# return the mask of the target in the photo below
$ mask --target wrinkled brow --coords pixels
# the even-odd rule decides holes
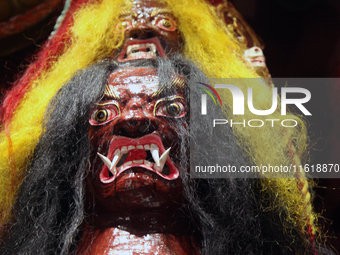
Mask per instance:
[[[124,11],[120,13],[119,16],[120,19],[124,19],[123,18],[131,16],[136,18],[138,15],[136,12],[130,11]]]
[[[184,91],[187,86],[186,87],[186,82],[184,78],[182,77],[177,77],[173,79],[172,79],[170,83],[171,84],[164,84],[159,87],[157,91],[153,93],[151,97],[153,98],[165,96],[174,91],[175,90],[180,90]]]
[[[116,94],[114,88],[115,87],[109,84],[107,84],[105,88],[104,95],[110,98],[111,99],[118,100],[120,99],[119,95]]]
[[[151,17],[153,17],[160,14],[164,14],[168,15],[173,16],[173,12],[169,9],[165,8],[166,9],[162,8],[154,8],[151,14]]]

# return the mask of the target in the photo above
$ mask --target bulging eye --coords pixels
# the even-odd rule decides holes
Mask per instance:
[[[94,114],[94,119],[98,122],[105,122],[108,118],[109,113],[108,110],[104,109],[99,109],[101,110],[97,110]]]
[[[177,28],[176,23],[172,20],[168,18],[160,18],[156,20],[155,25],[160,28],[167,31],[175,31]]]
[[[183,106],[181,104],[177,103],[172,103],[166,106],[166,111],[169,115],[174,116],[178,116],[181,112],[182,110],[183,112]]]
[[[99,105],[92,109],[90,117],[89,123],[94,126],[103,125],[111,121],[115,118],[120,115],[120,113],[118,105],[114,104],[105,104],[103,105]]]
[[[164,100],[158,101],[155,106],[155,116],[169,117],[172,118],[181,118],[185,116],[187,111],[186,103],[184,99],[180,98],[174,98],[176,99]]]
[[[120,21],[116,26],[115,31],[117,33],[121,33],[121,32],[131,28],[132,26],[131,21],[129,20],[122,20],[124,21]]]

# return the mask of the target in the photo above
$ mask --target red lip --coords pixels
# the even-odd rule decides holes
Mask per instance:
[[[146,150],[144,145],[149,146],[153,144],[157,145],[159,149],[159,154],[162,155],[166,150],[159,135],[155,133],[149,134],[140,138],[135,139],[124,137],[119,136],[115,137],[110,141],[110,145],[109,150],[106,157],[112,160],[117,149],[121,150],[124,147],[134,146],[135,149]],[[109,170],[107,166],[103,165],[102,169],[99,176],[101,181],[106,184],[113,182],[116,178],[129,169],[136,167],[144,169],[155,173],[161,177],[167,180],[176,180],[179,176],[179,172],[173,163],[169,156],[168,156],[165,163],[168,167],[170,172],[169,174],[165,175],[158,171],[154,169],[154,166],[144,160],[143,163],[136,162],[132,162],[128,165],[125,165],[126,161],[121,167],[118,167],[118,171],[112,178],[109,174]],[[130,151],[135,150],[130,147]],[[140,147],[143,146],[143,149]]]
[[[147,57],[143,56],[139,57],[130,57],[126,58],[126,53],[129,46],[147,44],[147,43],[152,44],[153,44],[157,47],[156,48],[158,55],[159,56],[163,58],[167,56],[166,55],[162,46],[159,41],[158,37],[154,37],[150,39],[140,40],[134,39],[130,39],[126,42],[122,51],[118,56],[117,61],[120,62],[124,62],[137,59],[151,59],[156,57]],[[144,51],[145,53],[145,49],[140,51]]]

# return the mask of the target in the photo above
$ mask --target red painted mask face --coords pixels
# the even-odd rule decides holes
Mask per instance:
[[[175,75],[169,85],[163,85],[159,83],[156,69],[146,68],[130,68],[116,71],[111,74],[105,92],[105,97],[92,108],[89,121],[91,126],[89,133],[93,150],[91,157],[91,170],[92,176],[89,176],[91,191],[96,200],[96,204],[102,205],[106,211],[115,210],[122,210],[116,208],[156,208],[168,203],[172,203],[181,196],[181,188],[180,171],[188,171],[179,168],[180,151],[179,144],[181,130],[187,130],[188,105],[185,93],[186,89],[183,77]]]
[[[120,62],[124,62],[137,59],[150,59],[155,58],[158,56],[165,57],[170,53],[180,52],[181,46],[182,41],[178,29],[176,20],[166,3],[159,2],[152,0],[138,0],[133,2],[133,6],[130,13],[121,13],[120,18],[121,21],[115,26],[116,33],[121,33],[123,30],[125,36],[122,48],[115,53],[114,59]]]

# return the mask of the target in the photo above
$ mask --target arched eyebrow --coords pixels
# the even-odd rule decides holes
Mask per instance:
[[[170,9],[166,8],[154,8],[151,14],[151,17],[153,17],[160,14],[164,14],[174,17],[173,13]]]
[[[131,11],[124,11],[119,14],[119,18],[121,19],[131,16],[135,18],[139,15],[135,12]]]
[[[165,96],[169,94],[169,93],[173,93],[174,89],[182,91],[187,87],[185,78],[179,76],[171,80],[170,84],[167,83],[162,85],[153,93],[151,97],[154,98]]]

